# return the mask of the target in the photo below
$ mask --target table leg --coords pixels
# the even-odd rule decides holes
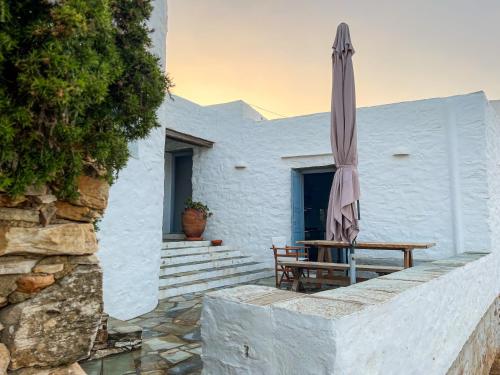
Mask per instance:
[[[404,268],[409,268],[410,266],[410,254],[407,250],[403,250],[404,254]]]
[[[326,250],[326,262],[333,263],[332,253],[330,252],[333,251],[329,248],[327,249]],[[334,272],[333,270],[329,270],[327,273],[329,278],[333,278],[334,276]]]
[[[409,267],[413,267],[414,265],[413,258],[413,254],[412,250],[407,251],[409,252]]]
[[[350,284],[352,285],[356,283],[356,268],[355,251],[354,247],[350,247],[349,250],[349,255],[350,275]]]

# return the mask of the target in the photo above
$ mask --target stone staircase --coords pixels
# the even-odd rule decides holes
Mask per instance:
[[[162,299],[184,294],[202,291],[215,288],[243,283],[273,275],[272,269],[266,268],[264,264],[254,261],[251,257],[242,255],[240,251],[227,246],[211,246],[210,241],[185,241],[168,238],[163,244],[161,252],[160,287],[159,298]]]

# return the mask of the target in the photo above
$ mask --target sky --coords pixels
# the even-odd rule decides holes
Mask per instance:
[[[356,52],[353,59],[358,107],[453,95],[484,90],[490,99],[500,99],[500,0],[234,0],[168,0],[167,64],[169,73],[175,82],[174,94],[204,105],[226,102],[241,99],[252,105],[269,119],[329,111],[331,97],[331,50],[337,26],[340,22],[348,23]]]

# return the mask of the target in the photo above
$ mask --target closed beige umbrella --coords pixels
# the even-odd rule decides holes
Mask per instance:
[[[350,36],[348,24],[342,23],[338,26],[333,48],[333,76],[331,114],[331,145],[334,158],[337,169],[334,176],[330,194],[327,215],[326,239],[347,242],[353,244],[359,232],[357,205],[360,195],[360,191],[358,171],[356,115],[355,85],[352,58],[354,51]],[[350,272],[351,283],[355,283],[356,279],[354,251],[354,246],[351,246],[349,254]]]
[[[333,81],[331,111],[331,144],[337,170],[334,177],[330,194],[327,216],[326,239],[353,243],[359,232],[356,202],[358,201],[360,194],[358,171],[356,117],[355,87],[352,57],[354,50],[350,37],[349,29],[347,24],[341,23],[338,27],[333,49]]]

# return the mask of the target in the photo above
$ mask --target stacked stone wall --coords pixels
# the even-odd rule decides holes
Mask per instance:
[[[99,326],[103,310],[102,295],[102,272],[96,254],[98,247],[94,224],[102,216],[107,205],[109,186],[96,172],[94,176],[81,176],[78,181],[78,197],[70,201],[57,200],[56,192],[47,186],[29,188],[22,196],[13,197],[0,190],[0,374],[76,374],[83,373],[76,362],[89,356]]]

